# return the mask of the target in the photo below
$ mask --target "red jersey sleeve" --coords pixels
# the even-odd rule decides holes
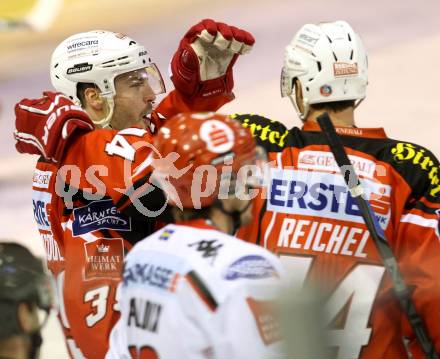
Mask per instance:
[[[400,168],[405,177],[411,179],[407,182],[412,187],[412,192],[404,208],[397,225],[397,235],[395,239],[395,250],[405,281],[413,290],[412,297],[438,353],[440,353],[440,272],[438,268],[440,261],[440,226],[439,222],[440,208],[440,192],[439,179],[437,175],[439,168],[439,162],[432,153],[418,146],[407,143],[398,143],[393,149],[395,156],[394,160],[400,162]],[[405,316],[403,316],[403,328],[405,336],[410,338],[410,348],[414,358],[425,358],[413,335]],[[412,172],[410,176],[405,174]]]

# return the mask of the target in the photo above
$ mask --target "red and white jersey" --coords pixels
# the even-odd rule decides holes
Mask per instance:
[[[255,358],[281,358],[279,331],[271,309],[282,283],[283,274],[280,262],[273,254],[258,246],[250,244],[214,229],[203,220],[195,220],[167,226],[135,245],[126,257],[123,278],[118,290],[118,299],[121,312],[121,317],[110,335],[110,348],[105,359],[158,358],[163,359],[186,358],[225,358],[232,359]]]
[[[60,317],[71,356],[75,358],[104,358],[109,332],[119,316],[115,302],[115,291],[121,275],[124,255],[135,241],[154,231],[154,220],[146,218],[142,226],[136,218],[124,213],[124,206],[133,205],[126,194],[130,187],[125,184],[125,180],[131,181],[132,170],[141,164],[147,158],[150,150],[147,146],[135,152],[134,146],[137,141],[151,142],[151,137],[144,129],[131,128],[120,131],[98,129],[87,133],[71,143],[70,148],[59,167],[40,158],[34,171],[33,192],[33,202],[35,218],[46,249],[47,266],[56,279],[60,301]],[[133,182],[133,186],[146,180],[149,174],[149,168],[145,168]],[[65,179],[61,172],[64,168],[71,172]],[[121,152],[112,154],[113,145]],[[124,171],[125,162],[130,166]],[[91,342],[100,343],[92,346]],[[131,153],[134,157],[128,158]]]
[[[125,253],[137,242],[156,230],[155,217],[164,203],[163,191],[157,190],[151,193],[149,155],[153,149],[149,144],[154,140],[150,132],[139,128],[128,128],[123,130],[99,129],[78,135],[70,141],[62,160],[57,166],[41,157],[34,172],[33,185],[33,206],[35,219],[45,246],[48,268],[56,278],[60,307],[60,317],[70,355],[75,358],[102,359],[107,351],[110,331],[120,315],[115,298],[116,286],[120,280]],[[158,111],[152,114],[159,121],[183,111],[188,111],[189,107],[176,92],[172,92],[159,104]],[[223,102],[213,97],[207,104],[214,110]],[[202,104],[193,104],[197,108]]]
[[[285,266],[287,273],[299,284],[313,281],[318,283],[328,298],[326,309],[330,319],[325,323],[330,329],[330,343],[339,359],[351,358],[370,359],[383,358],[398,359],[407,357],[406,341],[415,359],[424,357],[394,295],[390,279],[363,220],[355,199],[351,196],[318,124],[307,122],[302,129],[296,128],[288,130],[282,125],[256,115],[240,115],[235,117],[252,131],[257,141],[268,150],[272,165],[265,193],[256,199],[254,206],[254,222],[240,231],[238,237],[262,245],[278,255]],[[439,235],[440,197],[440,168],[438,160],[429,150],[415,144],[388,138],[383,129],[347,128],[336,127],[352,164],[359,176],[377,220],[384,231],[408,286],[412,289],[412,299],[438,351],[440,352],[440,239]]]

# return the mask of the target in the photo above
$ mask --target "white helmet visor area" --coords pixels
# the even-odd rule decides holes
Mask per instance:
[[[117,76],[117,79],[123,79],[123,81],[128,83],[128,85],[136,85],[144,83],[146,81],[151,89],[155,95],[159,95],[166,92],[165,85],[161,74],[159,70],[156,65],[153,63],[149,65],[149,66],[125,73],[121,75]]]
[[[166,91],[165,85],[161,74],[159,70],[156,65],[153,63],[144,69],[146,73],[148,78],[148,82],[150,86],[153,90],[156,96],[157,95],[164,94]]]

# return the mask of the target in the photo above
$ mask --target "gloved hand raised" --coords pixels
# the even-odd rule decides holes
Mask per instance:
[[[246,54],[251,50],[255,41],[250,32],[209,19],[205,19],[190,28],[181,41],[178,49],[174,55],[171,64],[172,80],[176,89],[189,100],[199,97],[205,98],[227,94],[232,95],[232,90],[234,86],[232,68],[239,55]]]
[[[94,129],[94,125],[87,113],[68,98],[60,93],[48,92],[44,92],[42,98],[38,99],[24,99],[15,105],[16,123],[16,128],[14,132],[14,137],[17,141],[16,146],[17,151],[23,153],[38,154],[55,163],[59,162],[64,152],[67,142],[72,139],[73,134],[78,134],[78,130],[86,131],[90,131]]]

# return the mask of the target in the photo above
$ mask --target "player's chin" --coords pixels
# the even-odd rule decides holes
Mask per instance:
[[[150,120],[144,115],[140,115],[136,120],[134,124],[133,122],[133,127],[139,127],[137,128],[147,129],[150,125]]]

